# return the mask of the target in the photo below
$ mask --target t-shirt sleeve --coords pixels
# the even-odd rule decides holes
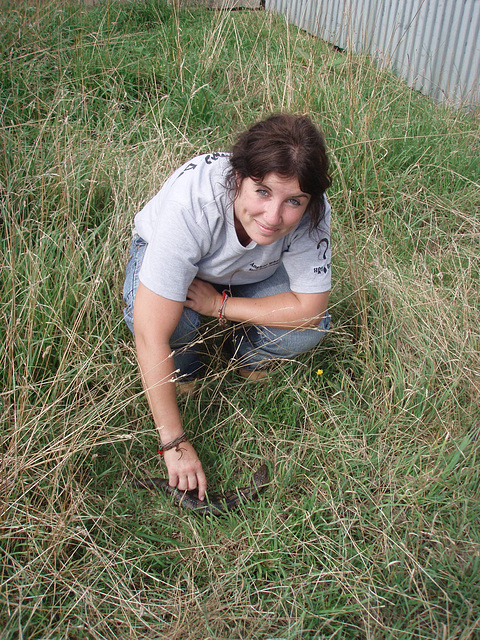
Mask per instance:
[[[188,288],[197,273],[198,269],[196,265],[202,256],[208,251],[209,243],[208,236],[205,230],[190,212],[184,210],[176,203],[170,202],[167,210],[157,218],[153,235],[147,246],[139,275],[140,281],[150,290],[168,299],[181,302],[185,301]]]
[[[290,280],[291,290],[297,293],[321,293],[331,290],[331,253],[330,232],[331,210],[329,203],[325,200],[326,207],[324,219],[314,231],[310,233],[308,215],[303,219],[298,227],[290,234],[286,249],[282,260]]]

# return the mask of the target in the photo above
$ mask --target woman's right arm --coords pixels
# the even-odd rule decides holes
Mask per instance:
[[[166,444],[178,438],[183,432],[180,415],[176,400],[176,394],[174,362],[169,344],[169,340],[179,321],[183,310],[183,303],[169,300],[152,292],[140,283],[136,294],[133,313],[137,356],[148,401],[162,443]],[[190,442],[184,442],[179,445],[180,453],[175,448],[164,452],[164,458],[168,470],[170,486],[183,490],[191,490],[197,488],[200,500],[204,498],[206,487],[206,478],[200,461]]]

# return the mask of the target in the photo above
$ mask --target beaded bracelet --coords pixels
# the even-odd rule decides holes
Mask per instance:
[[[160,455],[164,454],[164,452],[175,448],[177,452],[179,450],[178,446],[183,442],[188,440],[188,437],[184,431],[181,436],[180,436],[174,440],[162,446],[163,447],[157,451]]]
[[[230,295],[225,289],[222,293],[222,302],[220,307],[218,311],[218,317],[219,325],[224,328],[227,324],[227,320],[225,316],[225,310],[227,301],[230,296]]]

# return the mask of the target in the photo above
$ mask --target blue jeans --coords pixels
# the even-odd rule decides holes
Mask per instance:
[[[312,349],[319,344],[329,327],[330,317],[327,311],[316,329],[295,330],[240,324],[233,324],[230,346],[232,355],[239,366],[252,370],[261,369],[268,365],[269,361],[281,359],[289,359]],[[183,380],[188,380],[199,376],[202,368],[201,356],[197,342],[200,338],[201,317],[197,312],[184,307],[180,320],[170,340],[170,346],[174,352],[175,369],[179,369]],[[125,321],[131,332],[134,333],[133,318],[133,309],[136,292],[139,284],[139,272],[147,245],[137,234],[132,241],[123,292],[123,296],[126,306],[123,312]],[[246,285],[234,285],[230,287],[233,296],[252,298],[267,296],[290,291],[288,275],[282,265],[270,278],[260,282]],[[214,285],[220,292],[226,286]]]

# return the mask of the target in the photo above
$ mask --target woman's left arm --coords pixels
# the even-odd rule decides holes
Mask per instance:
[[[224,308],[224,315],[227,320],[257,325],[291,329],[305,329],[317,327],[328,307],[329,292],[309,294],[290,292],[257,298],[229,297]],[[222,294],[218,293],[214,287],[208,283],[198,279],[194,279],[188,290],[185,306],[190,308],[203,315],[214,317],[218,317],[220,308],[222,304]]]

